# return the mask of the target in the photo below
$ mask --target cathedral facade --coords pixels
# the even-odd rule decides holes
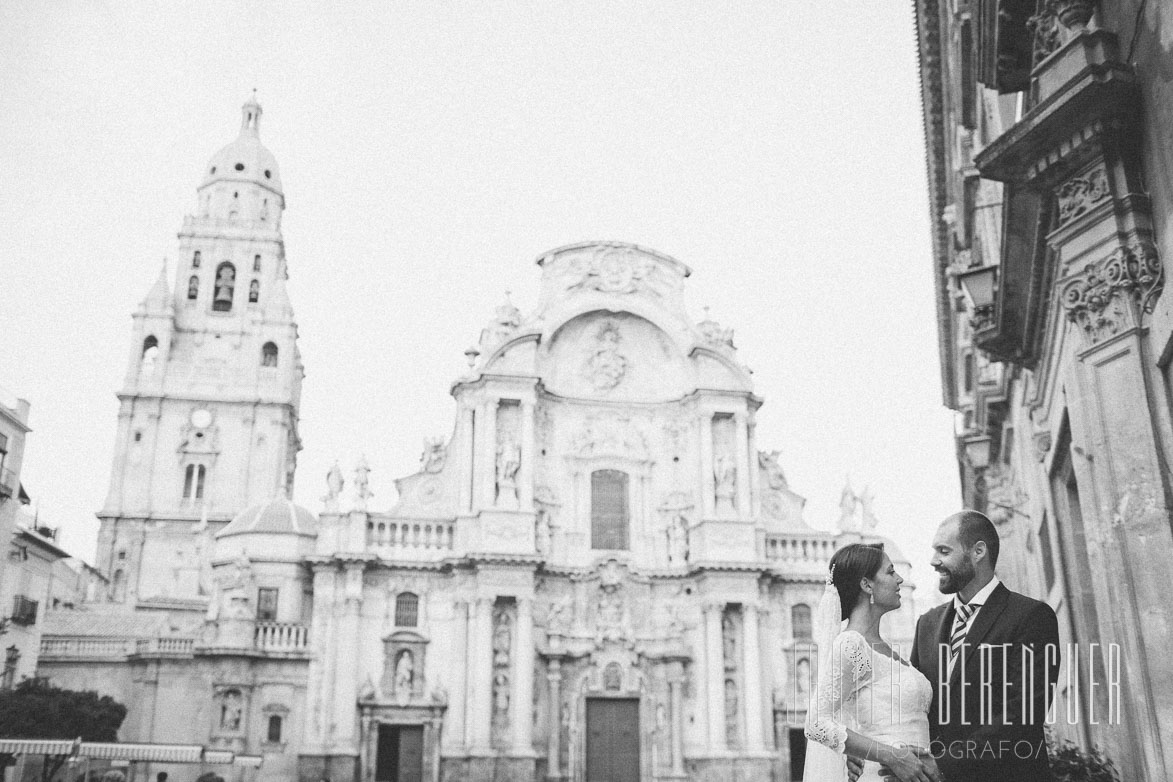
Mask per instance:
[[[186,219],[180,237],[181,265],[173,287],[163,275],[137,312],[109,495],[102,517],[98,564],[112,582],[108,601],[50,615],[39,671],[66,686],[100,687],[128,703],[123,741],[191,742],[263,757],[259,778],[372,782],[512,780],[790,779],[803,751],[802,729],[813,659],[811,620],[834,549],[850,541],[879,541],[868,506],[860,518],[851,495],[836,533],[814,530],[803,518],[804,499],[791,490],[775,452],[760,451],[754,427],[761,404],[727,327],[688,317],[684,297],[690,269],[662,253],[619,242],[589,242],[555,249],[540,257],[541,297],[528,314],[507,302],[498,308],[451,389],[458,410],[450,438],[426,442],[418,471],[397,481],[398,502],[388,510],[371,507],[366,461],[349,474],[332,468],[319,514],[289,501],[294,472],[301,377],[280,225],[284,199],[275,161],[258,141],[259,104],[245,104],[240,138],[213,157],[199,191],[199,214]],[[886,634],[898,646],[911,638],[914,615],[909,584],[904,608],[886,618]],[[905,576],[909,565],[891,544],[887,549]]]

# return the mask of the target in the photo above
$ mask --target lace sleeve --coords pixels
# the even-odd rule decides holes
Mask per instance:
[[[841,754],[845,752],[847,729],[844,719],[845,705],[865,682],[870,678],[872,667],[865,639],[858,632],[842,632],[834,641],[830,655],[820,657],[826,661],[820,665],[816,689],[812,696],[808,709],[804,732],[807,738],[817,742]]]

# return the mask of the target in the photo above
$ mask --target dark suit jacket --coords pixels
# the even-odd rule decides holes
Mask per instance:
[[[1014,592],[999,583],[974,619],[951,677],[948,673],[948,646],[955,614],[952,600],[930,610],[918,620],[910,662],[930,680],[934,695],[929,716],[932,748],[945,779],[951,782],[998,780],[1008,782],[1052,782],[1042,727],[1058,675],[1060,649],[1056,615],[1049,605]],[[1023,654],[1025,649],[1033,652],[1033,662]]]

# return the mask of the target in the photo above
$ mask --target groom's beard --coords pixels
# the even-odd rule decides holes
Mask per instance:
[[[939,584],[939,591],[944,594],[952,594],[961,591],[976,577],[976,571],[971,562],[963,561],[958,567],[950,569],[943,566],[937,569],[940,575]]]

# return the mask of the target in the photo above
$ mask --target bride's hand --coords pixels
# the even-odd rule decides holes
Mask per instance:
[[[915,747],[900,747],[893,750],[882,764],[881,774],[887,779],[891,778],[904,782],[942,782],[941,775],[933,757],[928,754],[920,755]]]

